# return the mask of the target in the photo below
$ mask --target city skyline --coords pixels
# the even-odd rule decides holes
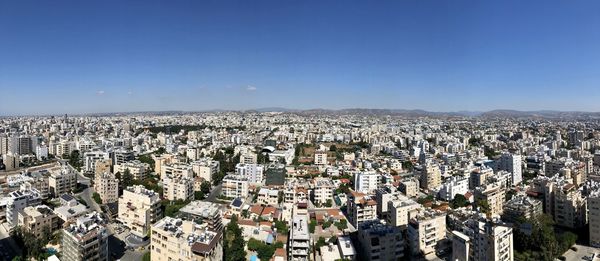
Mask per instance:
[[[70,1],[47,3],[20,1],[0,3],[0,33],[9,41],[0,41],[0,90],[3,97],[0,106],[0,115],[64,114],[178,110],[188,111],[223,110],[245,110],[268,107],[299,109],[385,108],[390,109],[420,109],[430,111],[486,111],[498,109],[580,111],[600,111],[596,101],[600,94],[600,79],[596,72],[600,65],[600,34],[597,30],[600,20],[594,11],[599,3],[521,2],[496,3],[382,2],[378,6],[362,3],[281,3],[268,1],[252,3],[236,2],[223,3],[183,2],[169,4],[152,1],[131,5],[108,2],[97,3]]]

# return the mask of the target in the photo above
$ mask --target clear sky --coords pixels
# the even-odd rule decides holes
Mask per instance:
[[[8,1],[0,1],[0,115],[172,110],[245,109],[268,107],[307,108],[394,108],[442,111],[506,109],[531,110],[546,109],[600,111],[600,1],[319,1],[60,1]]]

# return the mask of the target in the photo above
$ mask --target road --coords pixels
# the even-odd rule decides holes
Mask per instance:
[[[99,205],[94,201],[92,197],[94,192],[93,188],[87,187],[89,188],[84,189],[81,193],[77,194],[85,201],[88,206],[89,207],[98,212],[102,212],[102,211]]]
[[[220,185],[215,186],[210,192],[208,196],[205,200],[206,201],[212,202],[215,203],[219,203],[218,197],[221,193],[222,188],[222,184],[218,184]]]

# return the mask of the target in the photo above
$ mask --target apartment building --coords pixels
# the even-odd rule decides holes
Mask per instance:
[[[165,217],[152,226],[150,252],[153,261],[170,261],[176,259],[180,261],[186,261],[223,260],[223,252],[222,241],[223,235],[221,231],[215,231],[208,228],[205,224],[179,219],[169,217]]]
[[[89,151],[85,152],[83,156],[84,160],[84,171],[87,172],[95,172],[97,162],[101,160],[105,160],[110,159],[110,154],[107,152],[100,150],[95,150],[93,151]]]
[[[194,199],[194,180],[190,178],[183,176],[177,176],[173,178],[167,175],[168,176],[163,176],[163,195],[166,199],[171,200],[181,200],[185,201]]]
[[[39,192],[35,189],[29,189],[25,190],[20,190],[14,191],[9,193],[6,208],[6,219],[10,230],[18,225],[18,213],[27,207],[32,206],[36,206],[40,204],[42,200]]]
[[[379,220],[371,220],[361,223],[358,227],[358,236],[357,236],[360,247],[364,256],[365,260],[403,260],[405,257],[405,240],[403,239],[402,230],[398,227],[384,224]]]
[[[115,176],[115,175],[109,172],[105,172],[103,173],[95,175],[94,184],[94,190],[98,193],[103,204],[118,202],[119,184],[119,180]]]
[[[145,237],[151,225],[162,217],[163,213],[162,213],[159,194],[140,185],[135,185],[124,189],[122,195],[118,201],[118,220],[131,229],[131,233],[139,237]]]
[[[355,181],[354,183],[355,187],[355,191],[363,193],[372,193],[382,185],[383,181],[383,176],[377,173],[371,172],[361,172],[356,174],[355,175]]]
[[[48,206],[42,205],[35,206],[29,206],[18,212],[18,224],[23,230],[33,234],[38,238],[40,238],[46,233],[50,235],[58,228],[59,224],[59,219],[55,213]]]
[[[174,164],[168,164],[163,166],[161,170],[161,178],[172,177],[182,177],[193,178],[194,176],[193,169],[192,171],[192,166],[185,164],[181,164],[178,163]]]
[[[453,176],[445,182],[442,185],[438,193],[439,198],[446,201],[450,201],[454,199],[455,195],[459,194],[463,195],[468,192],[469,188],[469,180],[467,177],[459,176]]]
[[[264,167],[262,165],[254,164],[248,164],[238,163],[236,166],[236,175],[240,176],[247,179],[249,183],[260,184],[264,183],[264,178],[263,171]]]
[[[253,152],[245,152],[240,155],[240,163],[245,164],[257,164],[257,154]]]
[[[543,213],[543,205],[541,201],[527,196],[524,194],[518,194],[504,204],[504,207],[502,217],[504,221],[513,223],[522,218],[529,219],[536,217]]]
[[[220,165],[219,161],[215,161],[209,158],[204,158],[197,161],[191,162],[192,170],[196,176],[201,178],[206,181],[211,182],[212,182],[212,178],[214,174],[218,173],[220,169]]]
[[[435,248],[438,242],[444,238],[446,234],[446,214],[444,213],[429,209],[424,209],[410,219],[408,226],[408,237],[410,244],[411,252],[414,254],[420,254],[427,255],[435,252]]]
[[[143,163],[138,160],[131,160],[133,161],[124,162],[119,164],[115,164],[114,167],[114,173],[119,173],[123,174],[128,169],[134,180],[141,180],[145,179],[149,171],[150,166],[146,163]]]
[[[279,194],[279,190],[275,189],[261,188],[258,193],[257,198],[257,203],[262,205],[273,206],[277,206],[278,204]]]
[[[311,243],[308,225],[308,215],[294,215],[290,229],[290,235],[288,241],[288,260],[293,261],[306,261],[310,260],[310,247]]]
[[[321,150],[317,150],[319,151],[315,151],[314,156],[314,164],[317,165],[327,165],[328,161],[327,160],[327,151]]]
[[[453,231],[452,234],[452,260],[464,261],[477,260],[511,261],[514,260],[514,254],[513,233],[512,229],[508,224],[500,223],[492,220],[488,220],[480,218],[474,218],[469,220],[461,227],[461,231]]]
[[[415,198],[418,196],[419,190],[419,180],[414,178],[403,180],[402,180],[399,185],[399,190],[406,196],[411,198]]]
[[[509,152],[504,152],[498,160],[496,164],[496,170],[503,170],[511,173],[512,183],[513,185],[517,185],[521,183],[522,179],[522,162],[521,155],[508,153]]]
[[[229,174],[223,178],[221,195],[228,198],[246,198],[249,194],[249,183],[247,179],[233,174]]]
[[[428,164],[415,167],[415,172],[420,178],[420,184],[421,188],[428,190],[434,190],[438,188],[441,184],[441,171],[438,165],[434,164]]]
[[[600,189],[596,189],[588,196],[588,200],[587,204],[589,212],[589,227],[590,241],[590,245],[594,247],[600,247]]]
[[[77,183],[77,175],[75,171],[69,166],[65,163],[61,163],[62,165],[58,170],[52,171],[49,177],[49,191],[52,196],[57,197],[61,195],[66,193],[70,193],[76,189]]]
[[[179,210],[179,214],[187,220],[196,220],[208,225],[208,229],[215,231],[222,231],[224,226],[222,222],[222,212],[220,204],[209,202],[197,200],[191,202]]]
[[[334,198],[333,198],[336,187],[334,183],[331,179],[325,178],[314,178],[313,183],[314,187],[312,191],[313,195],[313,202],[318,205],[322,205],[328,202],[333,203]]]
[[[349,222],[355,227],[356,227],[361,223],[368,220],[373,220],[377,219],[377,203],[374,198],[363,193],[352,191],[348,194],[347,209]]]
[[[570,228],[579,228],[583,226],[587,223],[587,207],[585,198],[582,196],[581,191],[577,190],[574,184],[567,184],[556,189],[554,195],[554,220],[557,225]]]
[[[404,228],[408,225],[410,219],[418,214],[419,210],[422,206],[415,201],[405,196],[401,195],[397,195],[387,203],[388,209],[387,222],[391,225]]]
[[[62,249],[62,255],[61,260],[66,261],[79,261],[83,260],[90,261],[100,261],[109,260],[108,241],[108,232],[105,226],[105,222],[99,213],[93,212],[77,219],[74,223],[70,224],[67,228],[63,229],[63,234],[61,243]]]
[[[504,203],[505,199],[505,188],[499,183],[492,183],[484,187],[477,187],[474,192],[475,202],[487,201],[490,209],[490,216],[495,217],[500,216],[503,212]]]

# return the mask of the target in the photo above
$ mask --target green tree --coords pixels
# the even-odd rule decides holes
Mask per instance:
[[[347,227],[347,220],[343,219],[338,222],[335,222],[334,224],[338,229],[339,230],[345,230]]]
[[[145,253],[142,258],[142,261],[151,261],[151,252],[149,251]]]
[[[278,220],[274,222],[274,226],[277,230],[277,232],[283,234],[287,234],[289,229],[288,226],[288,224],[284,221],[283,221]]]
[[[320,249],[323,246],[327,245],[326,241],[324,237],[319,237],[318,241],[316,242],[315,247],[316,249]]]
[[[224,260],[229,261],[242,261],[246,260],[246,252],[244,249],[244,241],[241,230],[238,224],[238,219],[237,215],[233,215],[230,222],[227,226],[225,230],[224,243]]]
[[[94,201],[98,204],[101,205],[102,203],[102,201],[100,195],[96,192],[94,192],[92,198],[93,196]]]
[[[461,194],[457,194],[453,197],[455,198],[450,202],[451,209],[452,207],[454,209],[464,207],[468,205],[469,205],[469,203],[467,199]]]
[[[315,221],[314,219],[310,221],[309,226],[309,231],[310,233],[314,233],[317,225],[316,219]]]
[[[134,184],[133,180],[133,176],[130,171],[129,168],[126,168],[121,176],[121,180],[120,180],[125,188],[130,186]]]

